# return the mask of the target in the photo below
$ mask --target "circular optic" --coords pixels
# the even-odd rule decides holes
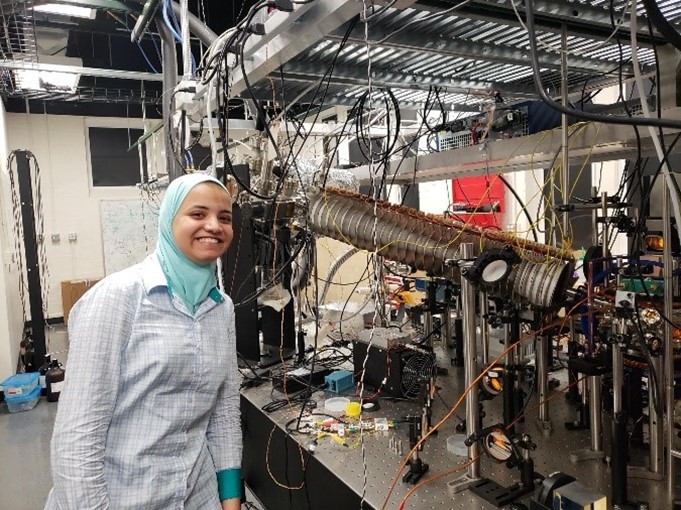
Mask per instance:
[[[497,462],[507,462],[513,455],[513,451],[510,440],[504,432],[500,430],[494,430],[485,437],[483,442],[483,446],[490,457]]]
[[[646,325],[652,326],[660,322],[661,318],[660,313],[656,310],[652,308],[647,308],[641,311],[641,319]]]
[[[509,269],[509,265],[507,261],[503,260],[494,260],[489,263],[483,268],[481,277],[482,277],[483,282],[490,284],[496,283],[502,280],[506,276]]]
[[[503,386],[502,380],[500,377],[500,370],[496,369],[487,372],[483,377],[480,382],[483,392],[489,396],[490,399],[502,392]]]

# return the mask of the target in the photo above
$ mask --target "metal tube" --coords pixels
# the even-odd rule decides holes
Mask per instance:
[[[481,317],[480,322],[482,349],[482,363],[486,366],[489,362],[489,344],[490,340],[489,333],[489,327],[487,319],[487,316],[489,312],[489,305],[486,292],[482,290],[479,294],[481,308],[480,315]]]
[[[192,73],[191,64],[191,49],[188,14],[189,10],[188,5],[188,0],[180,0],[181,14],[180,22],[181,26],[181,36],[182,40],[181,43],[182,50],[183,72],[184,78],[190,78]]]
[[[608,192],[601,192],[601,212],[603,216],[602,221],[602,245],[603,257],[609,257],[608,236],[609,236],[607,219],[608,215]]]
[[[441,317],[442,325],[442,342],[443,348],[447,349],[453,347],[452,335],[451,312],[451,308],[448,306],[446,306],[443,312]]]
[[[598,245],[598,220],[597,222],[598,213],[597,209],[592,209],[592,245]],[[597,195],[597,188],[592,186],[591,193],[592,198],[595,198]]]
[[[569,189],[569,137],[568,128],[569,130],[568,117],[565,113],[561,115],[562,153],[562,200],[564,204],[568,203],[570,198]],[[561,85],[562,103],[564,107],[569,107],[568,87],[567,34],[567,27],[563,24],[561,32],[561,46],[563,50],[561,53]],[[563,236],[566,236],[570,226],[569,219],[569,214],[566,210],[562,215],[563,231]]]
[[[596,452],[602,451],[602,417],[601,413],[602,403],[601,376],[588,376],[588,382],[590,393],[589,405],[590,413],[591,437],[591,449]]]
[[[539,420],[542,422],[547,422],[550,420],[549,411],[549,404],[546,400],[548,393],[548,368],[547,364],[548,356],[548,338],[542,335],[537,338],[537,350],[535,354],[537,371],[537,382],[539,405]]]
[[[162,42],[163,76],[163,85],[162,108],[164,122],[165,140],[166,169],[170,182],[184,173],[176,158],[173,149],[173,145],[170,139],[172,127],[171,122],[171,118],[172,114],[171,109],[172,91],[177,83],[177,71],[176,50],[174,41],[170,32],[163,21],[160,13],[156,14],[156,22]]]
[[[472,284],[466,279],[462,278],[461,286],[464,338],[465,378],[465,383],[467,388],[472,385],[478,374],[478,370],[476,358],[476,327],[475,290]],[[466,396],[466,427],[467,436],[477,435],[479,431],[479,423],[478,392],[474,387]],[[478,459],[471,463],[467,470],[468,477],[472,479],[480,479],[480,460]],[[460,258],[465,259],[473,258],[473,243],[462,243],[460,249]],[[479,442],[474,442],[468,449],[469,459],[476,459],[479,454]]]
[[[667,413],[666,433],[667,453],[666,463],[667,469],[667,493],[673,498],[675,487],[675,470],[674,457],[672,453],[675,437],[674,412],[675,405],[674,396],[674,364],[673,341],[673,329],[670,321],[665,321],[664,328],[664,362],[665,366],[664,375],[665,386],[664,396]],[[673,313],[673,262],[671,246],[672,233],[671,224],[670,191],[667,180],[663,178],[663,237],[664,243],[663,252],[664,302],[664,314],[671,320]]]
[[[138,19],[131,33],[131,42],[137,42],[141,38],[142,34],[146,28],[150,21],[158,5],[160,0],[148,0],[145,4],[143,8],[142,13]]]
[[[428,310],[423,312],[424,332],[424,337],[427,338],[427,345],[432,348],[433,344],[433,333],[434,327],[433,320],[433,316],[432,311]]]
[[[505,344],[504,346],[507,351],[504,357],[503,388],[502,392],[503,404],[503,421],[507,426],[514,421],[515,417],[514,395],[515,391],[514,386],[514,349],[507,348],[514,343],[513,324],[505,324]],[[515,432],[515,426],[511,426],[507,429],[511,432]]]
[[[618,342],[614,342],[612,348],[612,355],[613,391],[613,410],[615,414],[621,414],[623,401],[622,389],[623,383],[623,362],[622,349]]]
[[[659,378],[655,382],[649,373],[648,380],[649,436],[650,458],[649,470],[653,473],[660,474],[664,473],[664,447],[663,426],[664,416],[659,414],[655,405],[653,405],[654,397],[655,384],[659,386],[661,381],[660,377],[662,373],[663,364],[660,356],[652,356],[652,367]],[[662,395],[662,391],[658,391],[658,395]]]

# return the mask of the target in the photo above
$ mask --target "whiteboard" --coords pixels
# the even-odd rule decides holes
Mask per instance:
[[[157,230],[158,212],[141,200],[101,200],[100,205],[100,214],[105,275],[108,275],[126,268],[140,262],[150,253],[154,251],[157,239]]]

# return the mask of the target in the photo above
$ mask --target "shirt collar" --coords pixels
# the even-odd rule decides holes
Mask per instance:
[[[144,288],[147,294],[156,288],[160,287],[167,288],[168,286],[167,281],[156,255],[152,252],[141,264],[141,276]]]
[[[156,255],[152,252],[141,264],[141,276],[144,288],[148,296],[154,289],[159,288],[168,289],[167,280]],[[207,310],[224,301],[222,294],[217,288],[213,288],[209,294],[209,300],[205,300],[209,303]],[[204,308],[201,305],[199,309]]]

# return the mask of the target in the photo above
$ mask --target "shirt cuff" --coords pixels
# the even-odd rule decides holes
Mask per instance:
[[[231,469],[227,469],[217,472],[217,477],[219,497],[220,501],[236,498],[242,498],[241,470],[238,468],[233,468]]]

